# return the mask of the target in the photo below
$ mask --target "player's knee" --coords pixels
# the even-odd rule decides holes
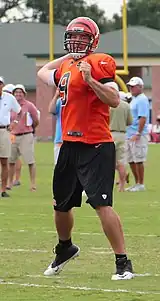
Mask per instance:
[[[111,212],[109,211],[113,210],[111,206],[109,205],[105,205],[107,206],[97,206],[95,209],[98,214],[100,213],[107,212]]]

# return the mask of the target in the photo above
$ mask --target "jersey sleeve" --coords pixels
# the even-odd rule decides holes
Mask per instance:
[[[61,68],[59,68],[55,70],[54,77],[54,81],[56,86],[58,86],[59,81],[61,76]]]
[[[93,56],[93,62],[91,63],[92,67],[92,76],[98,81],[104,84],[108,82],[113,82],[115,81],[116,69],[116,64],[114,58],[111,57],[111,56],[104,54],[103,55],[95,56],[95,62]]]
[[[50,76],[48,81],[48,85],[51,86],[56,85],[54,86],[58,86],[58,85],[60,78],[60,68],[56,69],[54,69],[50,71]]]

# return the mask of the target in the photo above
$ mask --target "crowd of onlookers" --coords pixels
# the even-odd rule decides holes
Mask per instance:
[[[21,163],[20,157],[22,157],[26,164],[28,164],[31,185],[30,188],[31,192],[36,190],[36,172],[34,152],[34,136],[37,125],[38,126],[40,118],[40,113],[35,106],[35,105],[26,99],[27,94],[24,86],[20,84],[14,85],[8,84],[6,86],[3,77],[0,77],[0,151],[1,173],[1,197],[8,197],[10,196],[7,190],[11,190],[14,186],[20,185]]]

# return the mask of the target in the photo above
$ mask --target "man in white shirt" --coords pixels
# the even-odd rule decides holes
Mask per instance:
[[[1,196],[4,197],[9,197],[9,196],[6,192],[7,181],[8,177],[8,159],[10,155],[11,147],[11,143],[9,130],[10,126],[10,116],[11,110],[12,110],[18,114],[21,112],[21,108],[16,99],[13,95],[9,94],[10,93],[3,92],[4,82],[4,81],[3,77],[0,77],[0,153],[1,173],[1,180],[2,184],[1,191]],[[12,127],[17,123],[17,120],[14,120]]]

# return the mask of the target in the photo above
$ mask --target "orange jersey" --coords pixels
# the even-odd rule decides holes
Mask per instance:
[[[62,139],[65,141],[77,141],[90,144],[113,141],[109,127],[109,106],[100,100],[95,93],[83,79],[78,67],[81,61],[87,61],[91,66],[91,74],[94,79],[103,83],[114,81],[115,77],[116,65],[114,60],[111,56],[104,54],[91,54],[76,61],[72,59],[67,59],[61,64],[60,68],[55,71],[54,76],[54,80],[58,87],[60,92],[60,96],[62,100]]]

